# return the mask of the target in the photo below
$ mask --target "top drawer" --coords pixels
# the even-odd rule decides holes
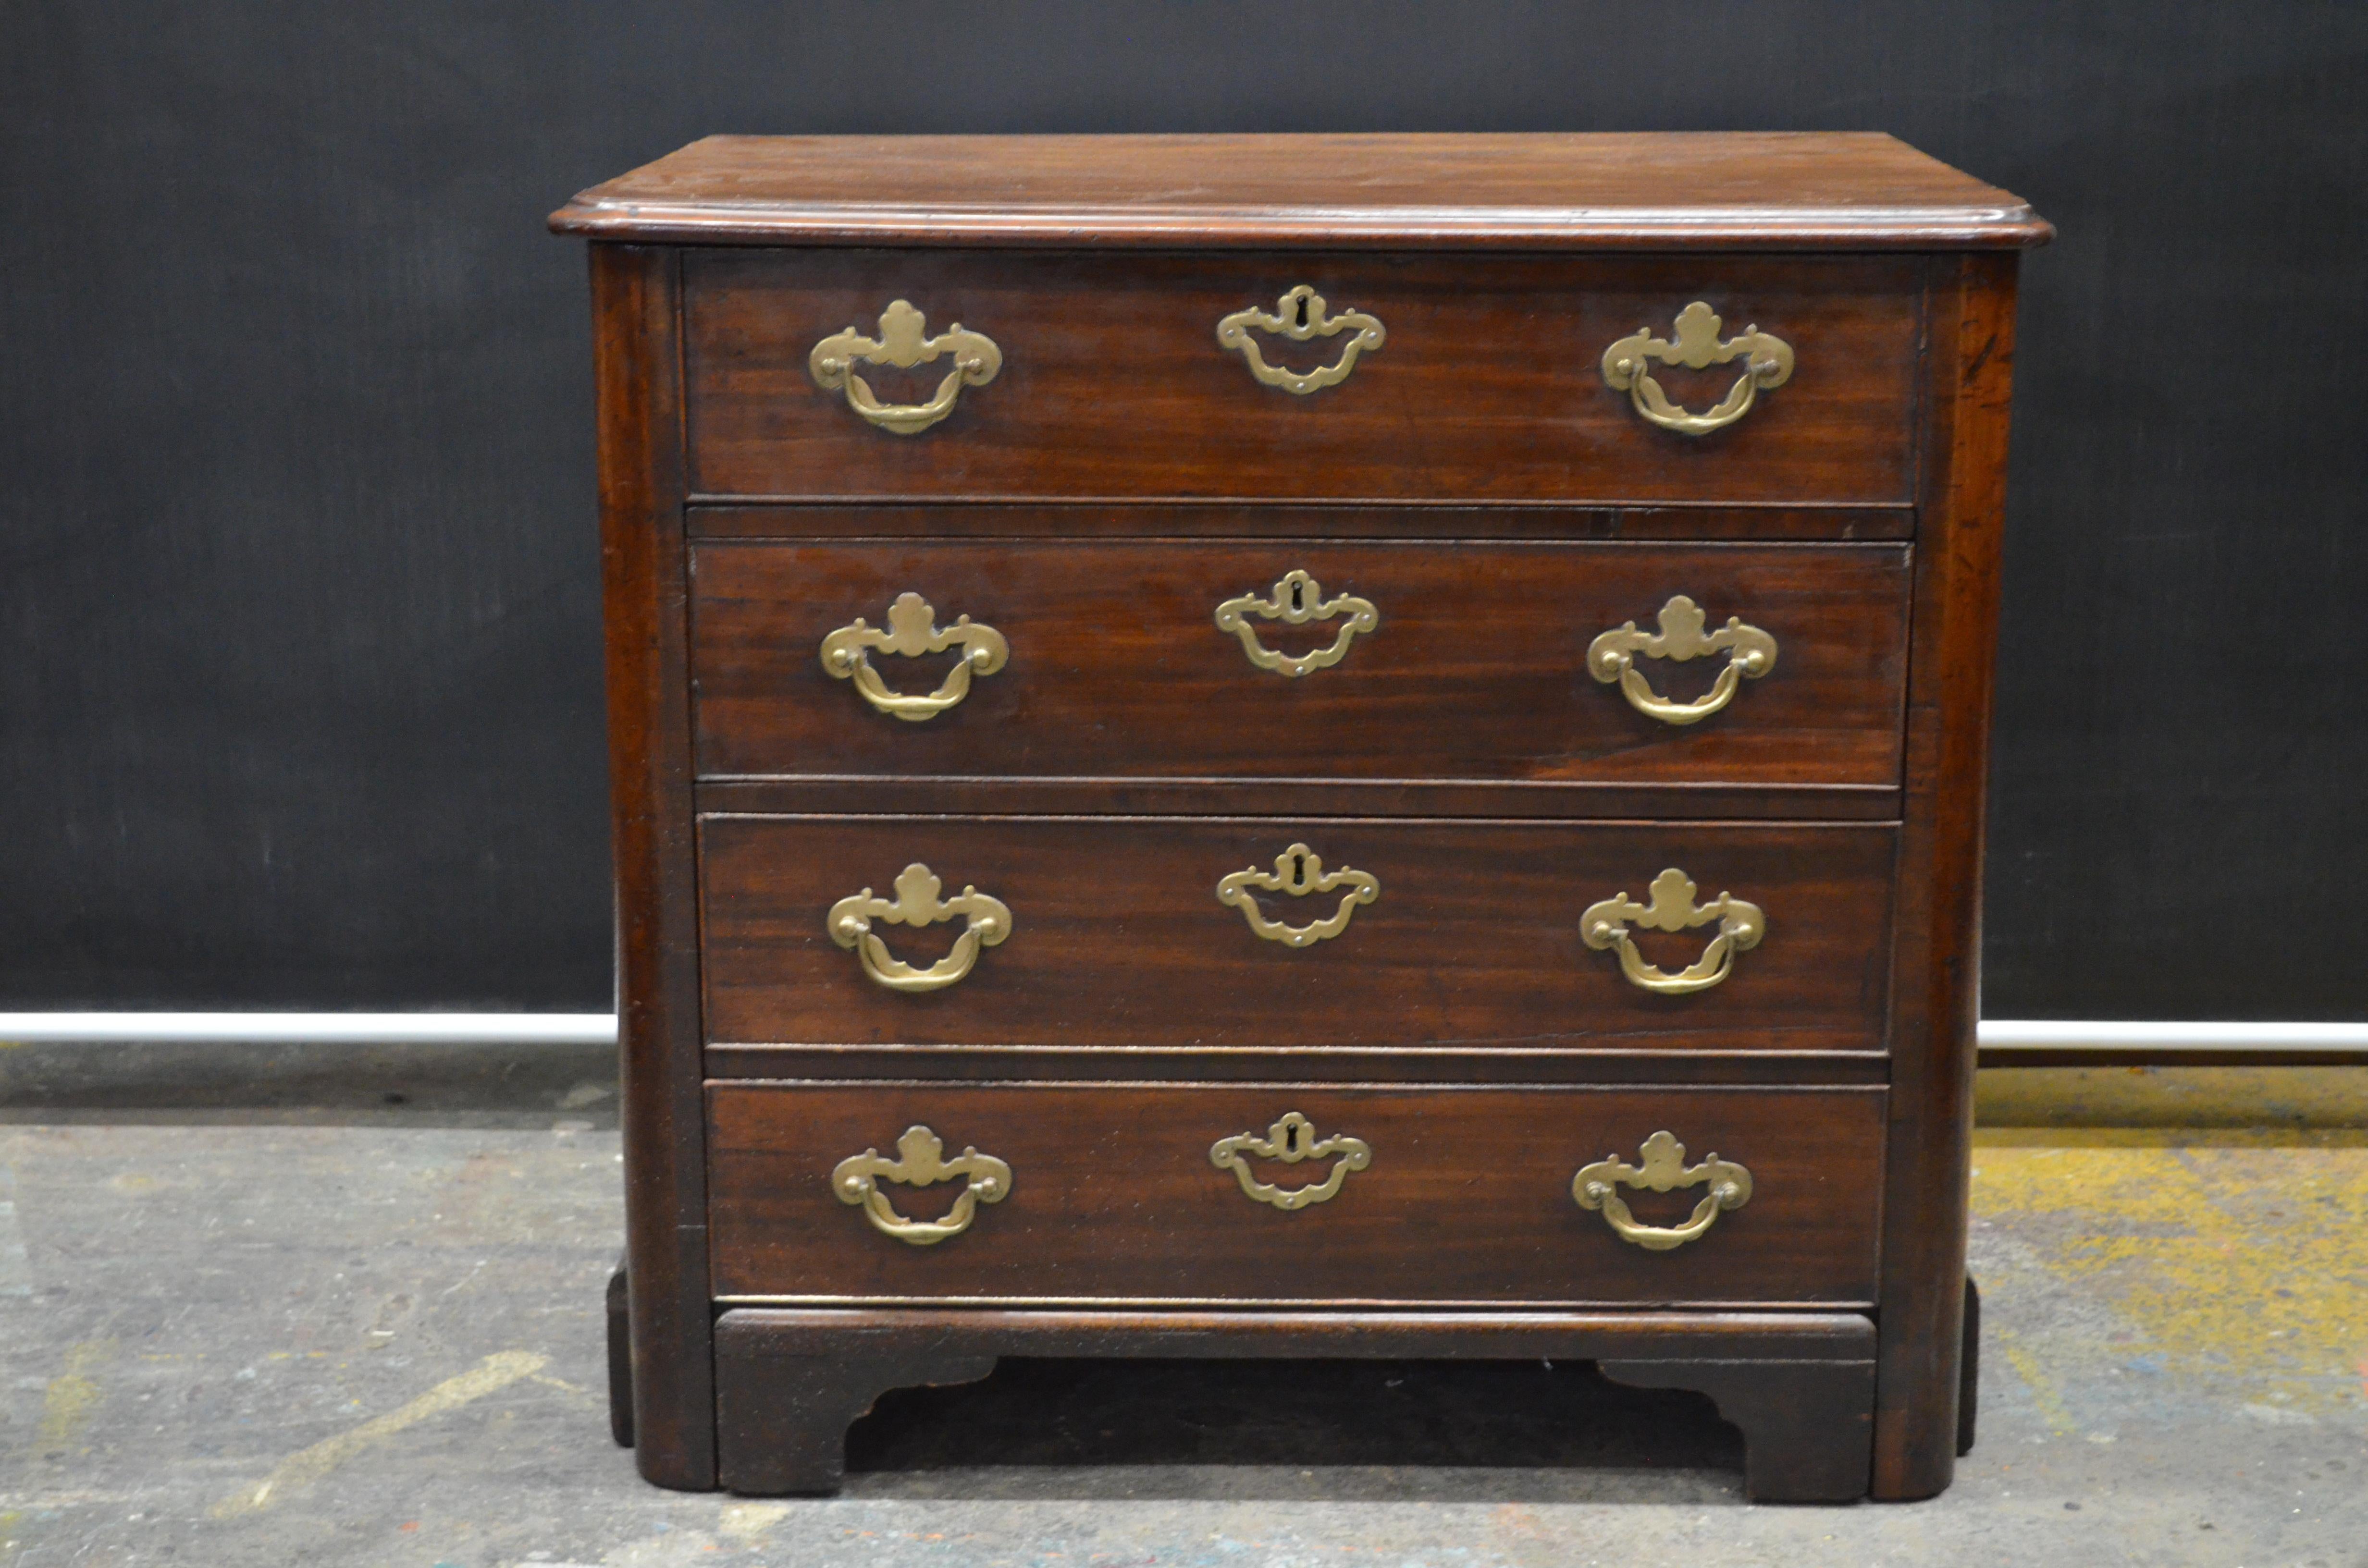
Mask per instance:
[[[1900,504],[1911,500],[1923,263],[1917,257],[1552,257],[1437,255],[1021,253],[817,249],[686,251],[683,262],[690,489],[700,496],[829,499],[1068,498]],[[1643,362],[1649,387],[1610,385],[1606,361]],[[1673,428],[1688,412],[1724,421],[1699,434]],[[1652,344],[1607,352],[1644,333]]]

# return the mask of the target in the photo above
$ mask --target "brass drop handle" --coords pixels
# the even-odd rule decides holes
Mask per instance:
[[[1303,843],[1293,843],[1277,857],[1274,872],[1265,871],[1255,867],[1225,875],[1215,889],[1219,903],[1240,910],[1252,931],[1262,939],[1278,941],[1295,950],[1343,933],[1359,905],[1373,903],[1381,892],[1378,880],[1370,873],[1345,866],[1327,870],[1321,858]],[[1251,892],[1253,888],[1297,898],[1348,889],[1334,915],[1304,926],[1292,926],[1266,917]]]
[[[1622,1239],[1650,1252],[1669,1251],[1706,1234],[1719,1213],[1742,1208],[1752,1197],[1753,1180],[1748,1168],[1713,1153],[1698,1165],[1686,1165],[1686,1149],[1669,1131],[1653,1133],[1642,1146],[1642,1165],[1634,1166],[1613,1155],[1581,1168],[1573,1177],[1572,1195],[1581,1209],[1601,1212],[1609,1225]],[[1638,1223],[1617,1188],[1622,1185],[1660,1192],[1706,1184],[1711,1187],[1686,1222],[1675,1227],[1655,1227]]]
[[[1695,904],[1696,884],[1681,870],[1671,867],[1659,873],[1649,886],[1650,903],[1640,905],[1622,892],[1588,907],[1580,916],[1582,940],[1591,949],[1615,949],[1626,978],[1640,988],[1658,994],[1676,995],[1702,991],[1720,984],[1731,972],[1735,954],[1757,947],[1765,934],[1767,919],[1759,906],[1723,892],[1707,904]],[[1719,928],[1699,960],[1674,975],[1645,962],[1626,928],[1632,924],[1669,933],[1698,926],[1715,919]]]
[[[1676,726],[1690,725],[1717,713],[1731,701],[1744,678],[1759,679],[1775,667],[1777,642],[1770,633],[1731,617],[1720,630],[1705,634],[1706,616],[1691,598],[1681,595],[1671,597],[1657,613],[1658,633],[1642,632],[1633,620],[1596,636],[1587,651],[1586,665],[1599,683],[1617,683],[1629,704],[1645,716]],[[1660,697],[1634,664],[1637,655],[1681,661],[1725,651],[1729,656],[1706,696],[1692,702],[1678,702]]]
[[[940,899],[943,883],[925,864],[913,863],[894,879],[895,901],[878,899],[870,887],[830,906],[825,926],[836,945],[856,951],[864,972],[882,987],[903,993],[923,993],[952,985],[969,974],[983,949],[1001,945],[1012,932],[1011,911],[1001,902],[967,886],[952,900]],[[920,927],[962,916],[967,921],[948,956],[920,971],[895,958],[871,927],[875,921]]]
[[[871,1225],[883,1233],[914,1246],[931,1245],[962,1233],[971,1226],[979,1203],[999,1203],[1010,1191],[1013,1175],[1008,1163],[968,1147],[951,1160],[944,1158],[943,1142],[928,1126],[916,1124],[897,1140],[898,1159],[887,1160],[874,1147],[839,1162],[831,1174],[832,1189],[841,1201],[862,1208]],[[923,1187],[956,1178],[967,1183],[944,1219],[931,1222],[902,1217],[878,1185],[882,1181]]]
[[[1214,619],[1217,628],[1236,637],[1252,665],[1293,679],[1340,663],[1357,635],[1373,632],[1378,627],[1378,609],[1371,601],[1347,593],[1326,600],[1319,583],[1304,570],[1292,570],[1277,581],[1267,598],[1247,594],[1224,600],[1215,608]],[[1297,656],[1286,655],[1263,646],[1255,621],[1278,621],[1289,627],[1332,620],[1347,616],[1331,645]]]
[[[1311,1121],[1294,1110],[1274,1122],[1264,1136],[1247,1132],[1220,1139],[1210,1148],[1211,1164],[1234,1174],[1246,1196],[1288,1213],[1336,1197],[1348,1175],[1369,1167],[1372,1158],[1371,1147],[1361,1140],[1338,1133],[1317,1140]],[[1257,1180],[1243,1156],[1247,1154],[1292,1165],[1311,1159],[1338,1158],[1322,1182],[1288,1189]]]
[[[1750,411],[1759,392],[1782,386],[1793,370],[1793,351],[1787,343],[1751,325],[1736,337],[1721,341],[1722,319],[1703,301],[1690,302],[1675,318],[1675,341],[1662,339],[1646,330],[1615,341],[1605,350],[1600,366],[1605,381],[1614,390],[1629,392],[1634,411],[1655,426],[1691,437],[1704,435],[1739,421]],[[1705,414],[1695,415],[1671,403],[1648,370],[1649,360],[1697,369],[1745,359],[1745,371],[1724,399]]]
[[[951,627],[938,628],[933,607],[916,593],[905,592],[890,605],[885,630],[872,628],[861,616],[825,635],[820,645],[820,661],[833,678],[850,679],[859,694],[875,710],[907,722],[921,722],[960,703],[969,691],[973,675],[989,676],[1003,668],[1008,657],[1008,642],[996,629],[959,615]],[[953,647],[962,648],[962,657],[933,693],[905,694],[892,690],[868,659],[871,651],[910,657],[939,653]]]
[[[1385,328],[1377,318],[1361,311],[1345,311],[1337,315],[1329,314],[1327,301],[1309,285],[1299,285],[1281,294],[1272,313],[1253,306],[1226,315],[1217,324],[1216,335],[1220,347],[1241,354],[1255,380],[1301,396],[1338,383],[1349,377],[1360,352],[1378,351],[1386,340]],[[1257,340],[1249,335],[1252,327],[1303,343],[1317,336],[1331,337],[1352,328],[1356,331],[1334,364],[1304,373],[1267,364]]]
[[[926,315],[904,299],[893,300],[879,318],[879,338],[864,335],[850,326],[818,342],[810,354],[810,372],[825,390],[843,391],[848,406],[869,423],[896,435],[916,435],[951,414],[962,385],[982,386],[993,381],[1003,364],[1001,350],[989,337],[954,324],[945,334],[926,335]],[[954,365],[928,403],[919,404],[883,404],[854,367],[859,363],[908,369],[951,354]]]

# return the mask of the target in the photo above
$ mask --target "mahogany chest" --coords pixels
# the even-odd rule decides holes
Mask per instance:
[[[2021,201],[1878,134],[710,139],[575,198],[552,222],[592,242],[619,916],[629,1244],[617,1363],[620,1428],[653,1482],[763,1494],[835,1487],[846,1426],[890,1387],[982,1378],[999,1355],[1583,1357],[1620,1381],[1704,1391],[1745,1434],[1755,1497],[1921,1497],[1943,1488],[1970,1425],[1964,1231],[1985,758],[2018,251],[2051,233]]]

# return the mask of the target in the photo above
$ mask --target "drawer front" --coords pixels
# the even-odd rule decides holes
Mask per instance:
[[[707,1035],[715,1042],[1353,1047],[1433,1044],[1743,1051],[1882,1050],[1896,832],[1886,824],[1751,826],[1698,824],[1452,823],[1365,819],[845,817],[708,815],[700,823]],[[1684,987],[1655,991],[1630,976],[1640,974],[1692,977]],[[919,984],[899,980],[894,964],[929,977]]]
[[[699,767],[704,776],[1380,779],[1896,787],[1899,778],[1908,577],[1907,547],[1282,541],[1247,545],[1144,541],[1046,542],[707,543],[695,549],[693,633]],[[966,648],[942,635],[883,646],[892,603],[917,594],[924,630],[945,634],[962,615],[997,637],[999,668],[945,686]],[[860,650],[870,673],[825,661],[860,619],[877,631]],[[897,711],[897,699],[931,699],[949,705]]]
[[[686,375],[692,490],[709,496],[833,498],[1060,496],[1898,503],[1911,499],[1923,265],[1918,257],[1568,257],[1304,254],[1128,254],[697,249],[684,253]],[[1733,421],[1700,436],[1661,427],[1606,378],[1607,349],[1647,332],[1679,362],[1645,361],[1667,417],[1729,409]],[[1304,393],[1259,380],[1247,354],[1220,344],[1223,319],[1260,309],[1309,335],[1244,329],[1269,373],[1347,372]],[[1302,284],[1316,290],[1333,318],[1379,323],[1380,345],[1348,357],[1365,326],[1315,334],[1280,297]],[[1741,386],[1753,363],[1778,364],[1752,327],[1790,349],[1790,374],[1765,391]],[[1677,318],[1699,301],[1725,324],[1691,337]],[[1689,368],[1683,347],[1696,340],[1733,359]],[[920,318],[889,314],[901,300]]]
[[[723,1298],[1103,1301],[1717,1304],[1864,1304],[1873,1300],[1884,1099],[1883,1090],[1338,1089],[1287,1085],[712,1085],[709,1091],[713,1291]],[[1614,1195],[1634,1241],[1614,1229],[1612,1204],[1583,1208],[1574,1193],[1596,1182]],[[1655,1133],[1674,1135],[1661,1166],[1645,1158]],[[1654,1191],[1648,1176],[1664,1167],[1679,1182]]]

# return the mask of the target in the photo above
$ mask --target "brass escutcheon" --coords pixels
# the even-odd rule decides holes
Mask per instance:
[[[1696,884],[1681,870],[1671,867],[1659,873],[1649,886],[1650,904],[1639,905],[1623,892],[1588,907],[1580,915],[1582,938],[1590,949],[1616,949],[1623,972],[1636,986],[1656,994],[1675,995],[1702,991],[1721,983],[1731,971],[1735,953],[1755,948],[1765,935],[1766,920],[1760,907],[1723,892],[1708,904],[1695,904]],[[1632,923],[1648,929],[1674,932],[1702,926],[1715,917],[1719,929],[1698,960],[1674,975],[1645,963],[1626,928]]]
[[[1340,663],[1356,636],[1377,630],[1378,609],[1370,600],[1349,594],[1325,600],[1320,584],[1304,570],[1292,570],[1274,584],[1269,599],[1246,595],[1223,601],[1214,610],[1214,623],[1222,631],[1235,635],[1253,665],[1294,678]],[[1251,618],[1294,626],[1332,620],[1346,613],[1348,618],[1330,646],[1292,657],[1264,647]]]
[[[928,992],[954,984],[971,971],[982,949],[1000,945],[1012,932],[1012,913],[999,901],[967,885],[954,900],[941,900],[942,881],[925,864],[909,864],[894,881],[895,901],[878,899],[870,887],[830,906],[825,926],[836,944],[857,952],[864,972],[876,983],[892,990],[908,993]],[[920,927],[962,915],[968,921],[949,955],[926,970],[917,970],[894,957],[871,927],[873,921]]]
[[[887,630],[871,628],[862,617],[825,635],[820,645],[820,660],[833,678],[851,679],[857,691],[873,709],[907,722],[921,722],[961,702],[969,691],[973,675],[989,676],[1003,668],[1008,655],[1008,642],[996,630],[960,615],[950,628],[936,627],[934,608],[916,592],[901,593],[887,610]],[[909,657],[939,653],[959,645],[962,655],[934,693],[913,695],[893,691],[869,662],[870,650]]]
[[[872,1148],[841,1161],[831,1173],[832,1189],[842,1202],[861,1207],[869,1222],[878,1231],[914,1246],[930,1245],[962,1233],[972,1224],[978,1204],[1000,1202],[1009,1192],[1013,1176],[1008,1164],[968,1147],[951,1160],[944,1158],[943,1142],[928,1126],[914,1124],[897,1141],[898,1158],[891,1162]],[[915,1221],[900,1216],[877,1183],[882,1180],[919,1187],[954,1179],[967,1180],[943,1221]]]
[[[1720,341],[1723,320],[1702,301],[1689,303],[1675,318],[1675,341],[1661,339],[1647,329],[1616,341],[1605,350],[1601,362],[1602,377],[1612,389],[1628,392],[1636,412],[1655,426],[1688,436],[1702,436],[1738,421],[1751,410],[1759,392],[1782,386],[1793,370],[1793,352],[1789,344],[1751,325],[1735,338]],[[1695,415],[1671,403],[1647,369],[1650,360],[1698,369],[1744,358],[1747,369],[1726,396],[1705,414]]]
[[[1719,631],[1705,634],[1706,616],[1689,596],[1672,597],[1658,612],[1658,634],[1643,632],[1633,620],[1594,638],[1585,655],[1588,670],[1600,683],[1617,682],[1629,704],[1645,716],[1673,725],[1690,725],[1718,712],[1732,700],[1743,678],[1757,679],[1770,672],[1777,659],[1777,642],[1771,635],[1732,616]],[[1730,654],[1706,696],[1690,703],[1662,699],[1634,666],[1635,655],[1684,662],[1719,651]]]
[[[1256,381],[1302,396],[1338,383],[1348,378],[1360,352],[1380,350],[1386,338],[1383,323],[1369,313],[1352,310],[1330,316],[1326,300],[1309,285],[1297,286],[1281,294],[1272,313],[1253,306],[1224,316],[1216,327],[1216,338],[1222,348],[1241,353]],[[1353,327],[1357,334],[1343,347],[1338,362],[1303,374],[1266,363],[1257,341],[1250,335],[1251,327],[1281,335],[1298,343],[1318,336],[1330,337]]]
[[[1287,1113],[1270,1126],[1264,1137],[1249,1132],[1219,1139],[1210,1149],[1211,1163],[1218,1168],[1234,1172],[1245,1195],[1288,1213],[1329,1199],[1339,1191],[1348,1173],[1366,1169],[1372,1160],[1370,1146],[1360,1140],[1341,1133],[1316,1140],[1311,1121],[1296,1111]],[[1339,1155],[1324,1181],[1288,1190],[1255,1180],[1244,1154],[1292,1164]]]
[[[1278,856],[1272,873],[1251,868],[1224,876],[1215,889],[1219,903],[1239,909],[1255,935],[1298,949],[1337,936],[1346,929],[1357,905],[1372,903],[1379,897],[1379,882],[1372,874],[1345,866],[1327,871],[1319,857],[1304,843],[1293,843]],[[1333,916],[1296,928],[1265,917],[1249,890],[1255,888],[1299,898],[1344,888],[1349,889]]]
[[[1612,1155],[1579,1169],[1572,1180],[1572,1196],[1582,1209],[1600,1211],[1618,1236],[1647,1251],[1668,1251],[1704,1235],[1720,1212],[1742,1208],[1753,1195],[1752,1176],[1747,1168],[1713,1153],[1699,1165],[1686,1165],[1686,1148],[1669,1132],[1663,1131],[1653,1133],[1642,1145],[1642,1165],[1632,1165]],[[1680,1226],[1663,1228],[1639,1224],[1616,1188],[1622,1184],[1658,1192],[1692,1187],[1710,1182],[1712,1190],[1698,1203],[1691,1218]]]
[[[926,335],[926,315],[904,299],[893,300],[879,318],[880,337],[866,336],[850,326],[818,342],[810,354],[810,372],[825,390],[843,391],[848,406],[870,424],[898,435],[917,435],[951,415],[962,385],[982,386],[994,380],[1003,364],[1000,348],[985,335],[964,329],[958,322],[941,335]],[[928,403],[888,404],[879,402],[871,388],[853,368],[858,363],[909,369],[951,354],[954,365]]]

